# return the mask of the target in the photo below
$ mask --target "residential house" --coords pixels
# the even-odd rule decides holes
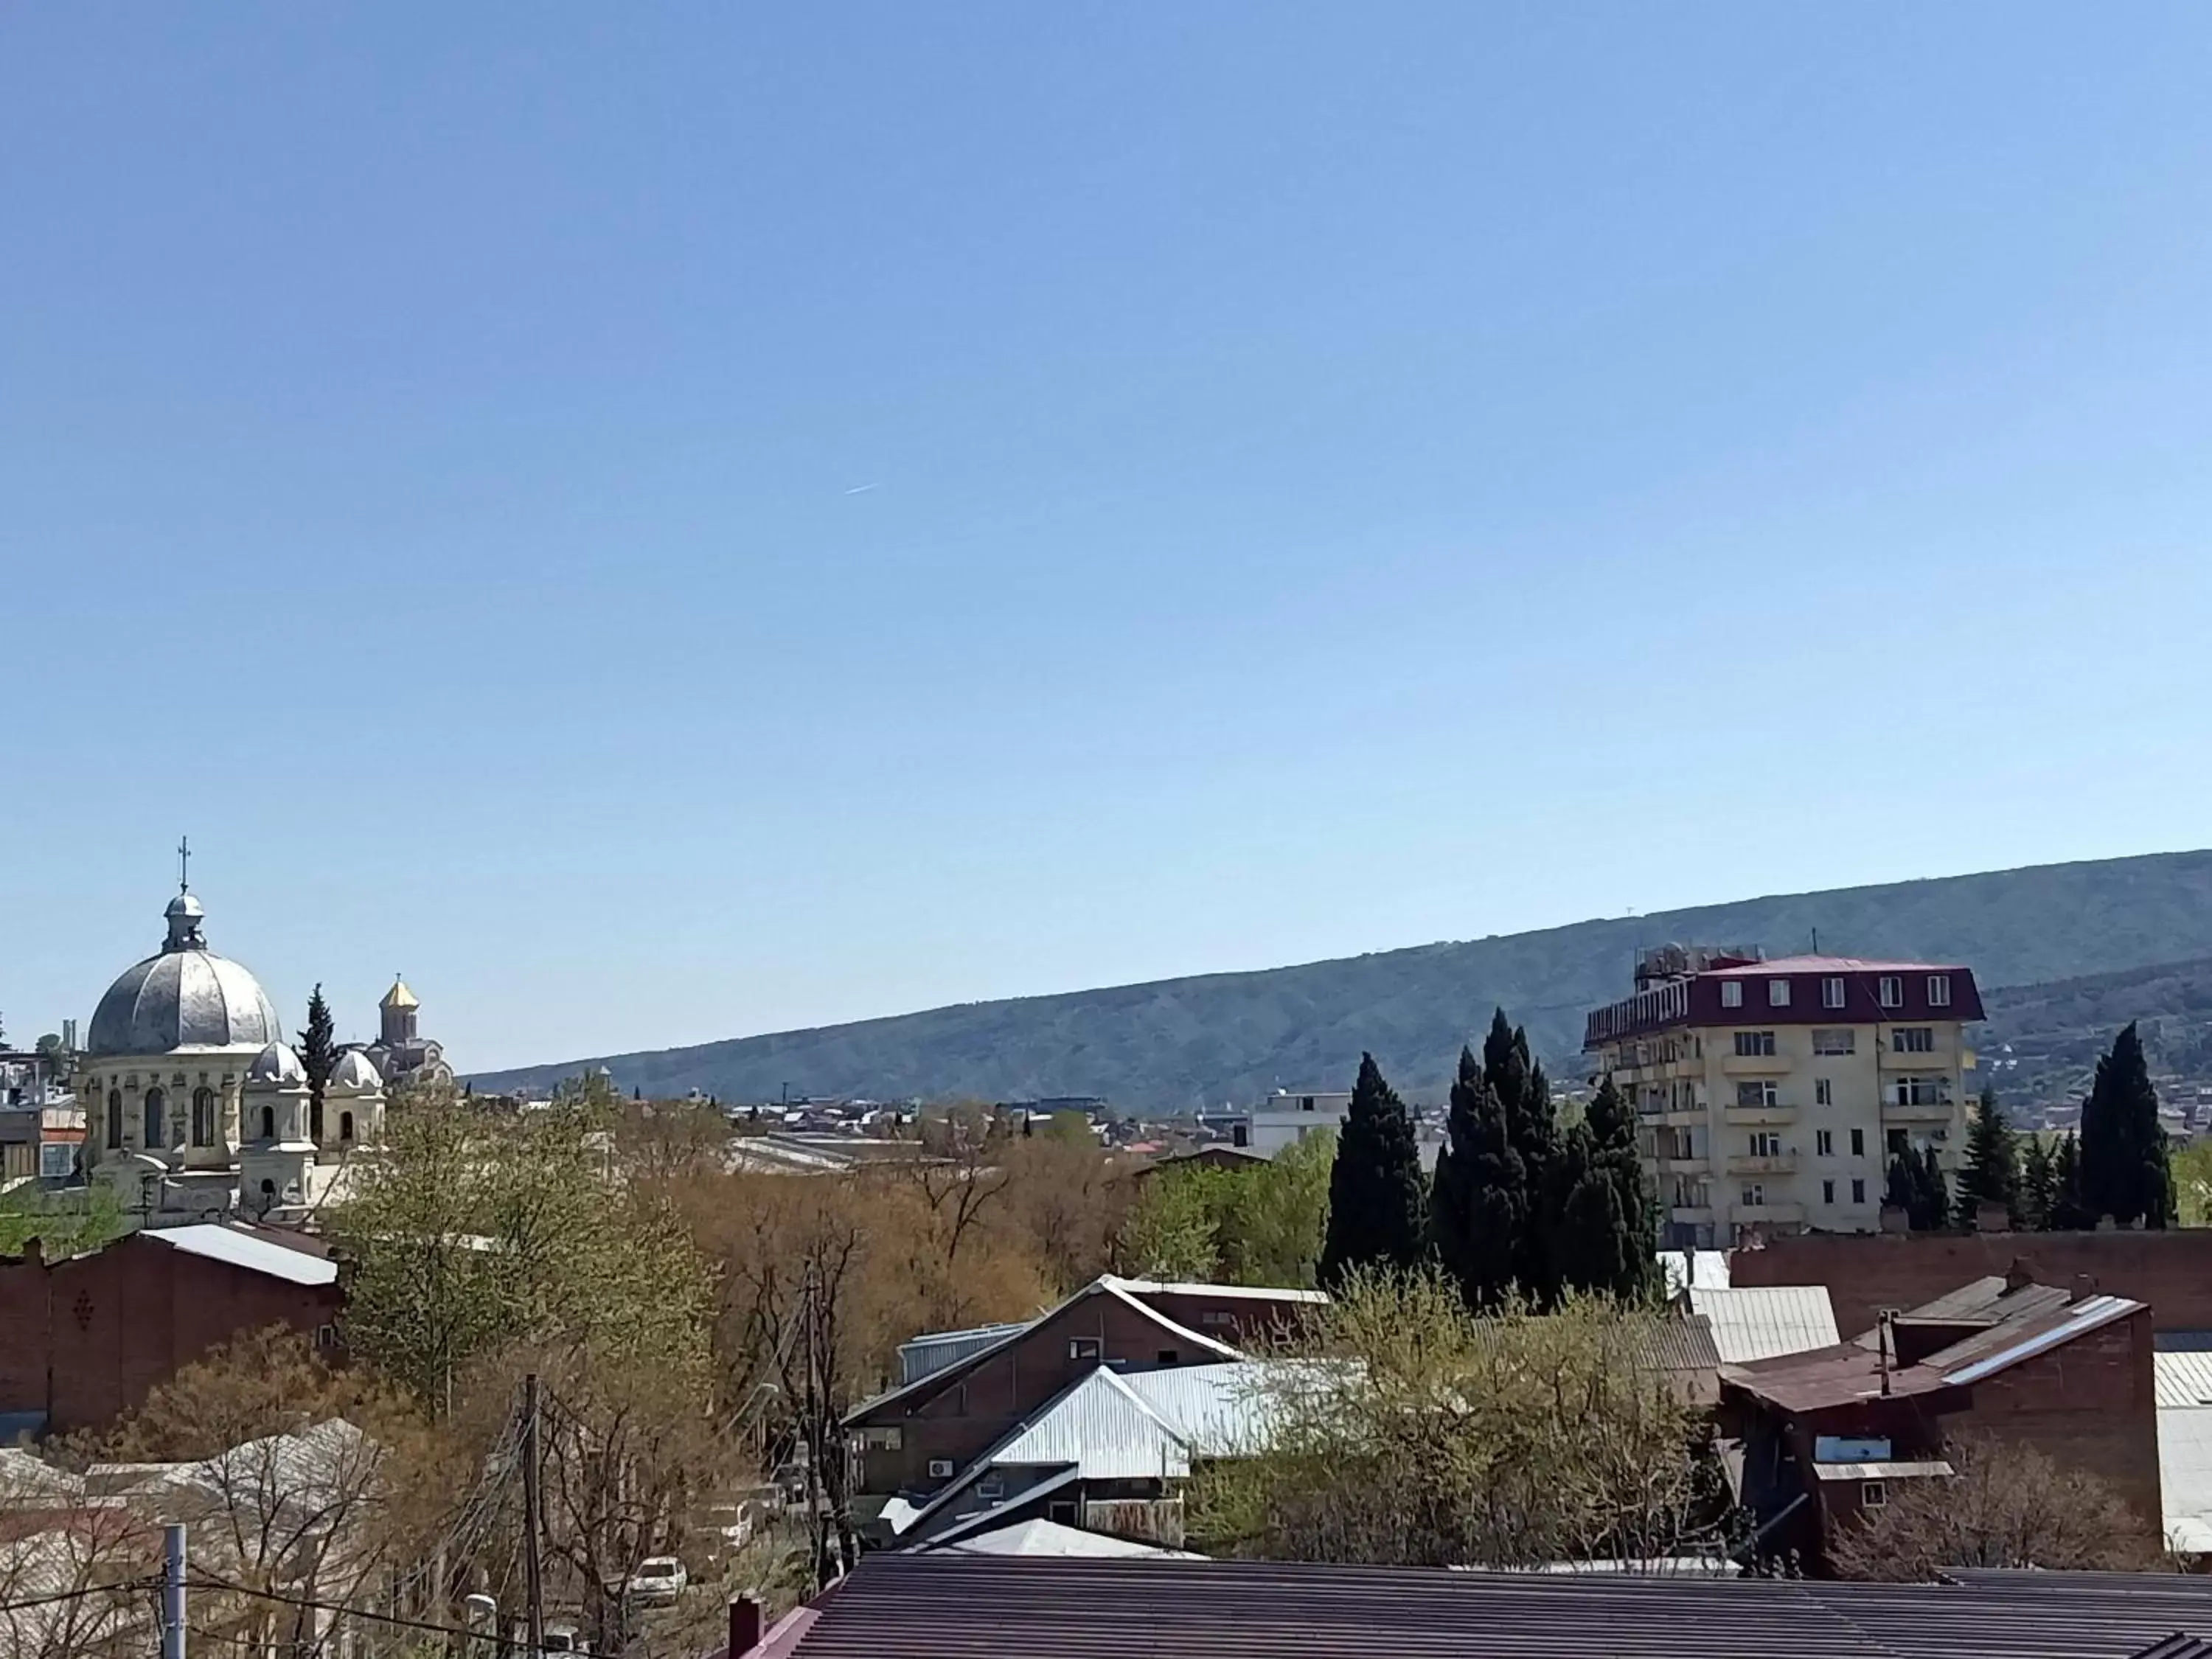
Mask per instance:
[[[860,1461],[855,1491],[862,1495],[933,1497],[982,1454],[1072,1385],[1103,1366],[1123,1374],[1243,1360],[1244,1345],[1264,1341],[1325,1297],[1316,1291],[1145,1281],[1107,1276],[1092,1282],[1034,1321],[963,1347],[953,1339],[981,1335],[960,1332],[908,1345],[959,1351],[855,1410],[844,1419]]]

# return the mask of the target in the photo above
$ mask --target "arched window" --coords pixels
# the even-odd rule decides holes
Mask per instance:
[[[167,1145],[165,1092],[158,1086],[147,1090],[143,1103],[143,1146],[148,1151]]]
[[[124,1103],[121,1090],[112,1088],[109,1091],[107,1109],[106,1145],[109,1149],[120,1149],[124,1143]]]
[[[274,1108],[264,1106],[261,1110],[261,1135],[264,1139],[274,1139],[276,1133]],[[264,1182],[264,1189],[274,1190]]]
[[[350,1110],[341,1112],[339,1122],[340,1139],[343,1141],[351,1141],[354,1137],[354,1115]]]
[[[195,1091],[192,1097],[191,1145],[206,1148],[215,1144],[216,1123],[216,1095],[211,1088],[204,1086]]]

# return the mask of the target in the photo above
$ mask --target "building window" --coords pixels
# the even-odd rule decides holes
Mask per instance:
[[[1172,1368],[1179,1365],[1179,1351],[1172,1348],[1158,1350],[1157,1363],[1161,1368]]]
[[[1237,1148],[1248,1148],[1250,1141],[1250,1126],[1247,1123],[1240,1122],[1233,1125],[1231,1131],[1231,1146]]]
[[[1772,1109],[1778,1105],[1778,1085],[1770,1079],[1755,1081],[1743,1081],[1737,1084],[1736,1105],[1741,1109]]]
[[[1749,1155],[1754,1158],[1775,1158],[1780,1156],[1781,1149],[1778,1133],[1771,1132],[1755,1132],[1749,1136]]]
[[[1742,1001],[1742,986],[1741,981],[1729,980],[1723,981],[1720,988],[1722,1006],[1729,1008],[1741,1007]]]
[[[39,1175],[46,1179],[64,1179],[73,1175],[75,1167],[74,1147],[68,1143],[51,1142],[40,1145]]]
[[[1850,1028],[1815,1028],[1811,1035],[1812,1048],[1816,1055],[1847,1056],[1855,1054],[1855,1030]]]
[[[861,1437],[863,1449],[896,1452],[902,1450],[902,1426],[893,1425],[864,1427]]]
[[[349,1142],[353,1140],[355,1133],[354,1121],[354,1114],[349,1110],[340,1113],[340,1139],[343,1142]]]
[[[1310,1097],[1303,1097],[1300,1101],[1300,1109],[1308,1112],[1314,1110],[1315,1107],[1314,1098]]]
[[[1816,1132],[1816,1154],[1824,1157],[1832,1156],[1833,1152],[1832,1131],[1823,1129]]]
[[[978,1480],[975,1489],[977,1497],[987,1501],[995,1501],[1002,1498],[1005,1494],[1004,1477],[990,1476]]]
[[[1076,1526],[1078,1520],[1078,1504],[1073,1500],[1056,1500],[1048,1504],[1047,1519],[1054,1523],[1072,1527]]]
[[[1838,1009],[1846,1006],[1846,981],[1840,977],[1826,977],[1822,981],[1822,1000],[1824,1008]]]
[[[1879,981],[1879,1000],[1883,1008],[1895,1008],[1903,1006],[1902,979],[1895,976],[1881,976]]]
[[[1864,1204],[1865,1200],[1865,1181],[1862,1178],[1854,1178],[1851,1182],[1851,1201],[1856,1205]]]
[[[108,1097],[106,1135],[106,1146],[111,1149],[120,1149],[124,1144],[124,1103],[121,1090],[111,1089]]]
[[[1822,1107],[1830,1107],[1833,1104],[1832,1079],[1822,1078],[1815,1080],[1815,1105]]]
[[[193,1091],[191,1105],[191,1144],[198,1147],[207,1147],[215,1145],[216,1096],[211,1089],[203,1086]]]
[[[1855,1127],[1850,1132],[1851,1154],[1855,1157],[1862,1157],[1865,1155],[1865,1137],[1863,1128]]]
[[[1899,1053],[1933,1053],[1935,1047],[1933,1029],[1929,1027],[1897,1027],[1892,1030],[1892,1051]]]
[[[1735,1053],[1739,1056],[1753,1056],[1771,1057],[1776,1054],[1776,1034],[1771,1030],[1759,1031],[1739,1031],[1734,1034]]]
[[[1930,975],[1927,982],[1928,1001],[1932,1007],[1948,1007],[1951,1001],[1951,988],[1949,976],[1946,975]]]
[[[261,1109],[261,1138],[266,1140],[275,1139],[276,1133],[273,1107],[264,1106]]]
[[[1863,1508],[1875,1509],[1885,1507],[1887,1503],[1885,1482],[1878,1480],[1865,1480],[1862,1485],[1861,1502]]]
[[[1742,1206],[1748,1207],[1762,1207],[1765,1203],[1763,1183],[1746,1183],[1741,1187],[1741,1200]]]
[[[1068,1345],[1068,1357],[1072,1362],[1098,1362],[1103,1355],[1102,1339],[1092,1337],[1079,1337],[1071,1339]]]
[[[1835,1200],[1835,1182],[1830,1178],[1822,1181],[1823,1205],[1832,1205]]]
[[[1916,1075],[1897,1079],[1893,1085],[1893,1102],[1899,1106],[1945,1105],[1950,1103],[1949,1079],[1938,1075]]]
[[[157,1086],[148,1089],[143,1103],[143,1146],[149,1150],[167,1145],[165,1091]]]
[[[1768,981],[1768,998],[1770,1007],[1788,1007],[1790,1002],[1790,982],[1785,979],[1776,979]]]

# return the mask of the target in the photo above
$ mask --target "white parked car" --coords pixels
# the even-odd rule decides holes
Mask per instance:
[[[542,1654],[548,1656],[568,1655],[588,1656],[590,1652],[589,1644],[581,1638],[575,1626],[563,1623],[548,1624],[544,1628]]]
[[[658,1556],[644,1559],[624,1585],[625,1598],[641,1606],[665,1604],[675,1602],[687,1586],[688,1577],[682,1562],[674,1556]]]

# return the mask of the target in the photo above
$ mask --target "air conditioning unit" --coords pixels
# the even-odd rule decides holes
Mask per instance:
[[[950,1480],[955,1473],[955,1462],[950,1459],[930,1459],[927,1465],[928,1477],[933,1480]]]

